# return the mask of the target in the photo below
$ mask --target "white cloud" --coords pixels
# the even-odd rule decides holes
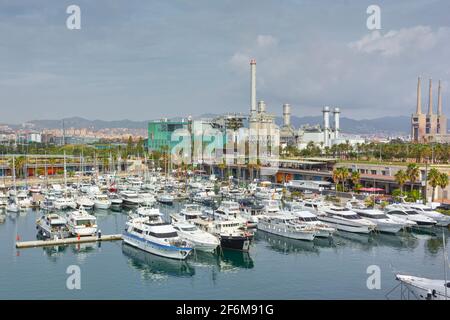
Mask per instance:
[[[433,49],[441,40],[450,38],[450,28],[446,27],[442,27],[434,31],[429,26],[417,26],[409,28],[405,28],[398,30],[391,30],[383,35],[379,31],[375,31],[365,36],[359,40],[349,44],[349,47],[357,51],[367,53],[379,53],[383,56],[398,56],[406,52],[424,52]]]
[[[276,46],[278,42],[278,40],[274,37],[270,35],[258,35],[256,40],[258,46],[263,48],[265,47],[269,47]]]

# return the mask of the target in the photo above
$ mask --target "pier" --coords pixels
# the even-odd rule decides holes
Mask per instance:
[[[102,235],[101,237],[95,236],[82,237],[78,238],[77,237],[60,239],[44,240],[26,241],[20,242],[16,242],[16,248],[28,248],[48,246],[64,245],[95,242],[102,241],[111,241],[122,240],[122,234],[114,234],[112,235]]]

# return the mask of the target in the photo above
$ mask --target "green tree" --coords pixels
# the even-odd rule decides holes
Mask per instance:
[[[404,170],[401,170],[397,171],[395,175],[394,175],[396,183],[399,185],[400,189],[401,195],[403,195],[403,189],[404,185],[408,180],[408,176]]]
[[[410,163],[407,167],[406,172],[407,175],[409,180],[411,183],[411,192],[413,189],[414,183],[419,179],[420,171],[418,166],[414,163]]]

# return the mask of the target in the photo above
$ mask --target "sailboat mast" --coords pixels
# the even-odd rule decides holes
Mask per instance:
[[[447,292],[447,278],[448,280],[447,273],[447,269],[448,261],[446,247],[445,238],[445,234],[443,230],[443,246],[444,264],[444,270],[445,280],[444,284],[445,292],[445,299],[446,301],[448,297]]]

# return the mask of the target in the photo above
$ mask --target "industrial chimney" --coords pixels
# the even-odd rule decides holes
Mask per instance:
[[[264,113],[266,110],[266,106],[264,101],[262,99],[260,102],[259,100],[258,107],[258,112],[260,113]]]
[[[286,127],[290,126],[291,108],[289,104],[284,104],[283,107],[283,123],[285,127]]]
[[[422,78],[418,77],[417,90],[417,99],[416,114],[421,114],[421,79]]]
[[[330,108],[327,106],[326,105],[323,109],[323,117],[324,141],[324,147],[329,146],[329,116]]]
[[[432,102],[433,104],[432,95],[432,79],[430,79],[429,82],[429,94],[428,111],[428,115],[432,115],[433,113],[433,107]]]
[[[252,114],[256,113],[257,109],[256,108],[256,61],[257,60],[253,59],[250,61],[251,73],[251,106],[250,113]]]
[[[439,79],[438,88],[438,115],[442,115],[442,103],[441,86],[441,82]]]
[[[334,138],[338,140],[340,127],[339,121],[340,113],[340,109],[337,107],[335,107],[333,112],[334,116]]]

